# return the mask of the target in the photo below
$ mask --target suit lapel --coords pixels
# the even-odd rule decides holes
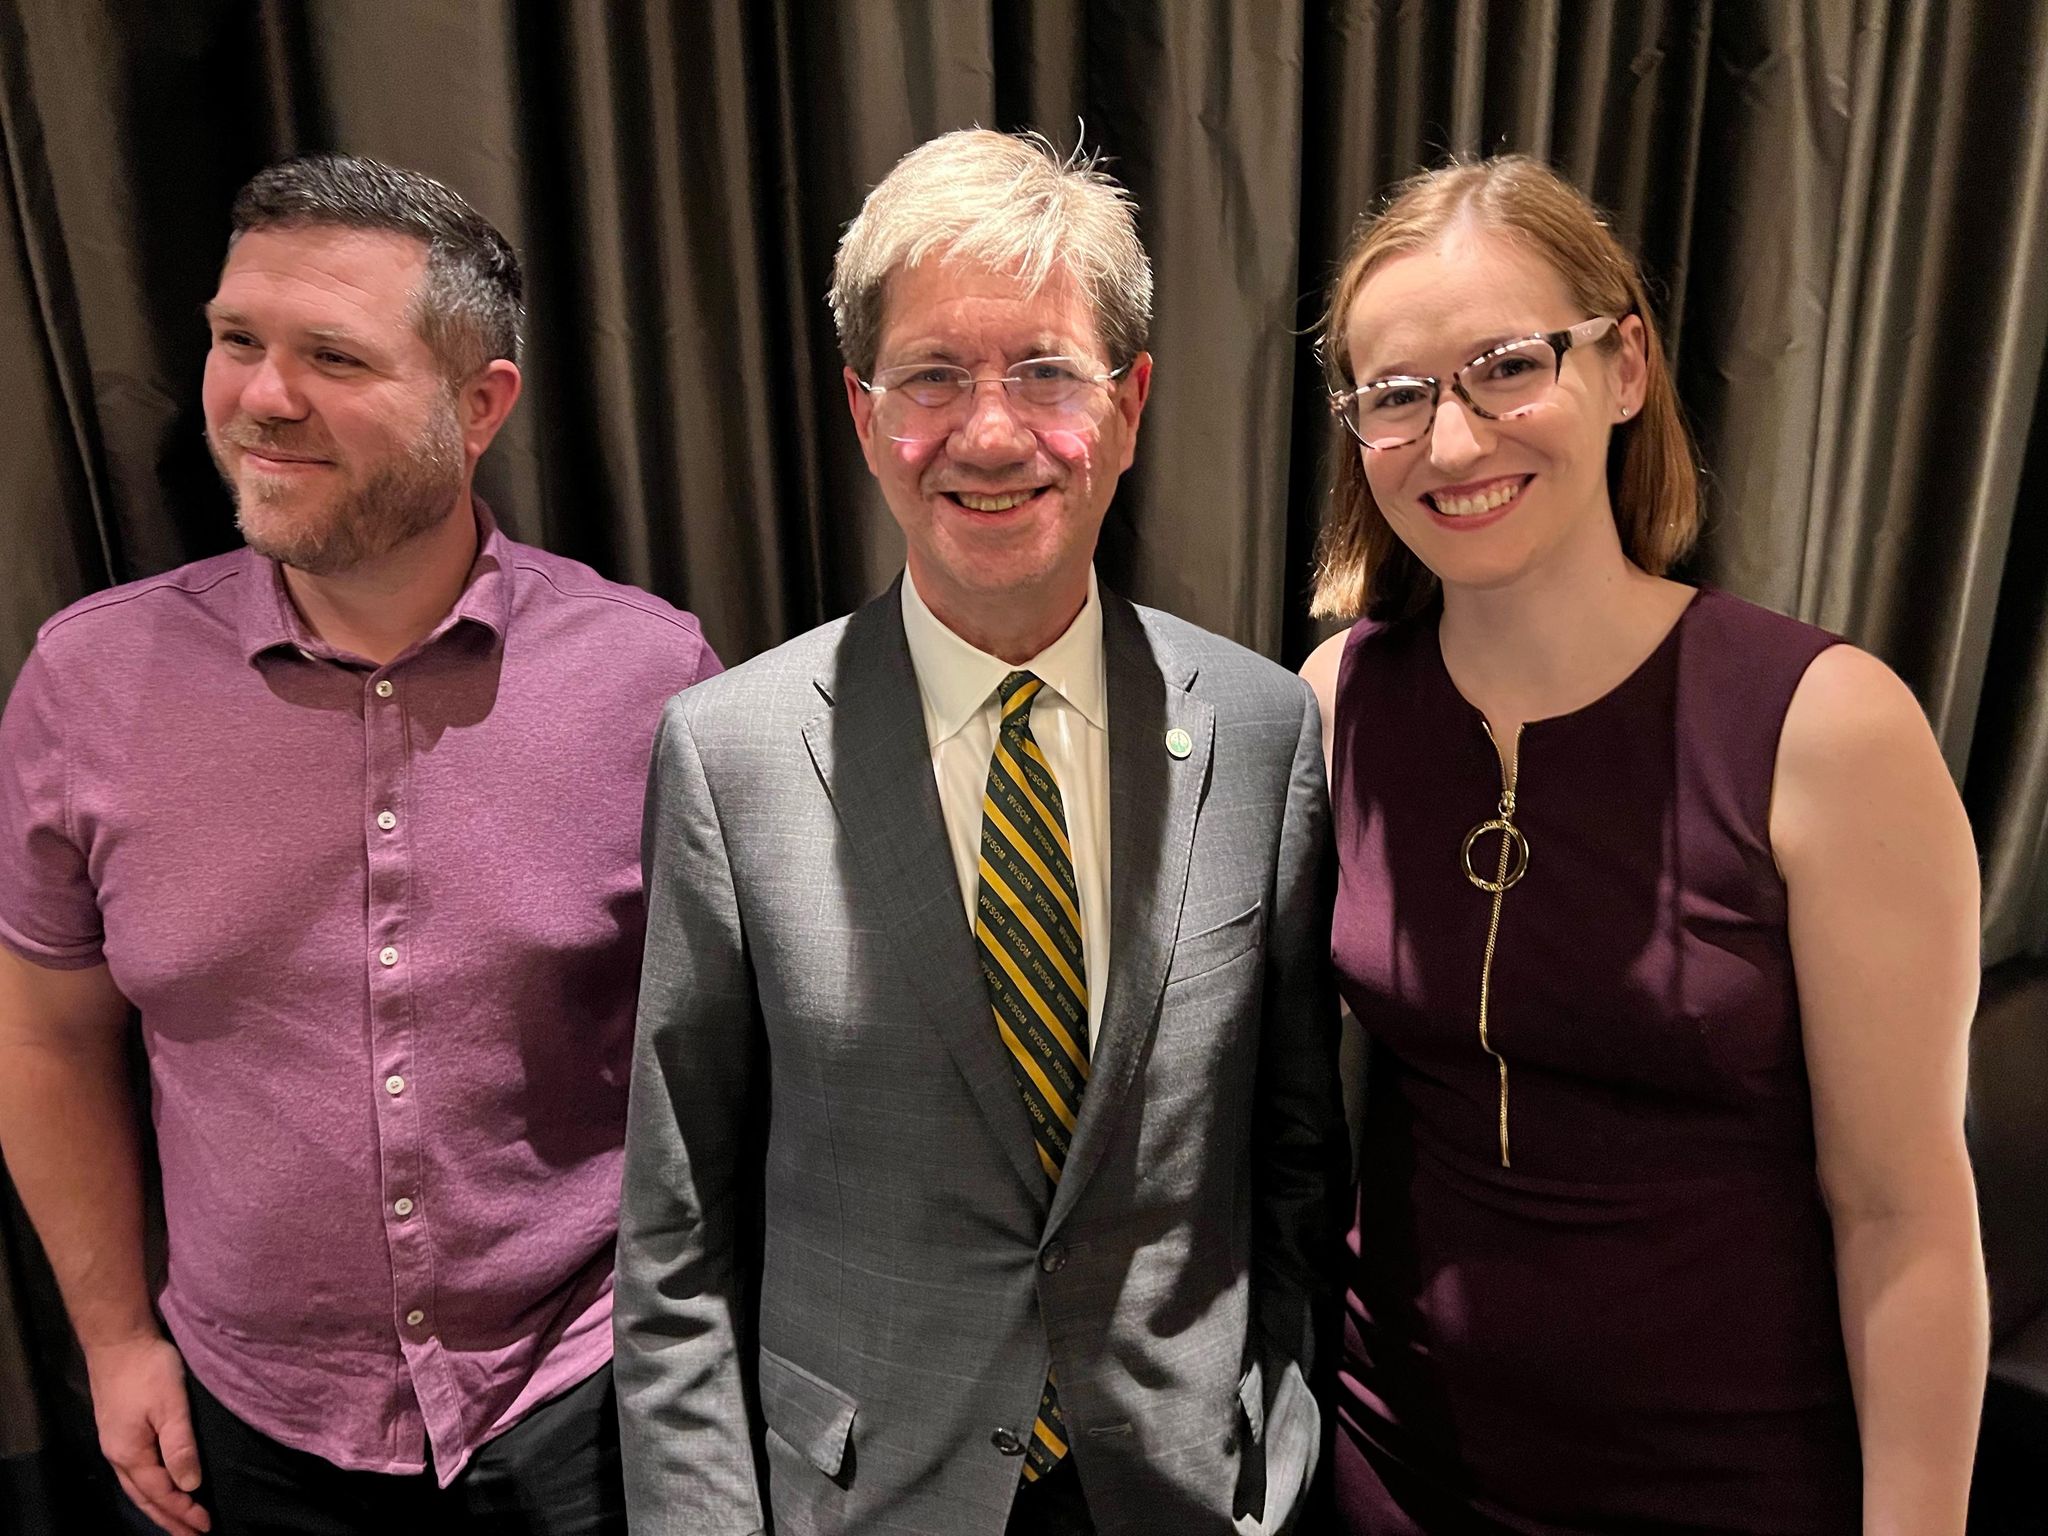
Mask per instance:
[[[932,770],[919,692],[902,626],[899,595],[895,586],[850,617],[831,671],[816,681],[830,706],[806,724],[803,735],[868,887],[862,897],[881,913],[909,981],[971,1089],[990,1128],[1028,1188],[1043,1201],[1046,1184],[1008,1057],[992,1022],[988,993],[969,932]]]
[[[1048,1231],[1057,1227],[1100,1162],[1135,1072],[1149,1046],[1184,901],[1195,822],[1213,759],[1214,707],[1188,693],[1195,671],[1170,653],[1160,653],[1131,603],[1102,592],[1109,742],[1112,948],[1107,993],[1075,1135],[1048,1219]],[[1189,750],[1184,758],[1171,755],[1167,736],[1184,730]]]

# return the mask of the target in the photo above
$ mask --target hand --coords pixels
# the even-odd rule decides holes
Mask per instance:
[[[171,1536],[199,1536],[212,1528],[209,1514],[189,1495],[200,1486],[201,1470],[191,1422],[182,1361],[174,1345],[155,1333],[86,1349],[86,1361],[101,1450],[115,1472],[122,1490],[151,1521]]]

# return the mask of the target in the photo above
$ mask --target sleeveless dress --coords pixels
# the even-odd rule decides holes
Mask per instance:
[[[1779,734],[1796,683],[1833,636],[1706,589],[1634,674],[1585,709],[1528,725],[1521,736],[1513,821],[1528,840],[1527,874],[1495,900],[1468,880],[1459,852],[1469,829],[1498,812],[1503,772],[1481,715],[1460,696],[1442,662],[1435,614],[1388,626],[1360,623],[1344,649],[1337,692],[1332,790],[1341,869],[1332,949],[1344,995],[1372,1039],[1360,1188],[1350,1251],[1337,1454],[1338,1498],[1353,1536],[1462,1533],[1856,1533],[1860,1528],[1860,1454],[1835,1289],[1830,1223],[1822,1205],[1782,882],[1766,830]],[[1502,1166],[1502,1071],[1478,1037],[1481,971],[1493,927],[1487,1038],[1506,1066],[1508,1166]],[[1499,876],[1499,834],[1486,835],[1472,857],[1483,879]]]

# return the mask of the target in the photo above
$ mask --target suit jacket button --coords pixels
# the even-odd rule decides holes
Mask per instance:
[[[1040,1257],[1040,1266],[1043,1272],[1050,1274],[1058,1272],[1066,1266],[1067,1255],[1063,1246],[1056,1242],[1045,1247]]]
[[[1023,1454],[1025,1447],[1024,1443],[1015,1432],[1007,1428],[998,1428],[991,1434],[991,1444],[1004,1456],[1015,1456]]]

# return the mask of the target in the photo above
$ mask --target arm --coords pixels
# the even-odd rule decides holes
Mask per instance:
[[[1319,644],[1302,666],[1300,674],[1314,692],[1320,713],[1324,772],[1326,781],[1333,776],[1334,725],[1336,714],[1336,692],[1344,647],[1351,633],[1347,628],[1327,638]]]
[[[629,1111],[615,1301],[616,1372],[630,1523],[638,1536],[707,1536],[760,1532],[766,1527],[748,1383],[739,1341],[749,1332],[742,1315],[751,1277],[741,1252],[756,1169],[747,1167],[756,1085],[762,1070],[759,1012],[723,836],[683,699],[670,702],[657,737],[648,793],[643,852],[648,920]]]
[[[0,1150],[51,1262],[86,1359],[101,1446],[125,1493],[161,1528],[178,1536],[209,1529],[209,1517],[189,1495],[201,1481],[180,1357],[158,1328],[149,1297],[144,1263],[141,1160],[124,1050],[129,1009],[103,965],[65,970],[35,966],[0,944]]]
[[[1252,1121],[1254,1217],[1253,1279],[1256,1316],[1269,1344],[1312,1380],[1330,1357],[1349,1158],[1338,1070],[1339,1016],[1329,958],[1334,882],[1319,712],[1305,689],[1270,909],[1258,1074]]]
[[[1790,931],[1814,1110],[1820,1181],[1834,1231],[1841,1315],[1863,1446],[1865,1532],[1870,1536],[1961,1535],[1986,1370],[1987,1304],[1974,1189],[1963,1133],[1968,1033],[1978,982],[1978,878],[1967,819],[1934,741],[1912,695],[1879,661],[1844,645],[1816,659],[1793,697],[1779,747],[1770,835],[1788,890]]]

